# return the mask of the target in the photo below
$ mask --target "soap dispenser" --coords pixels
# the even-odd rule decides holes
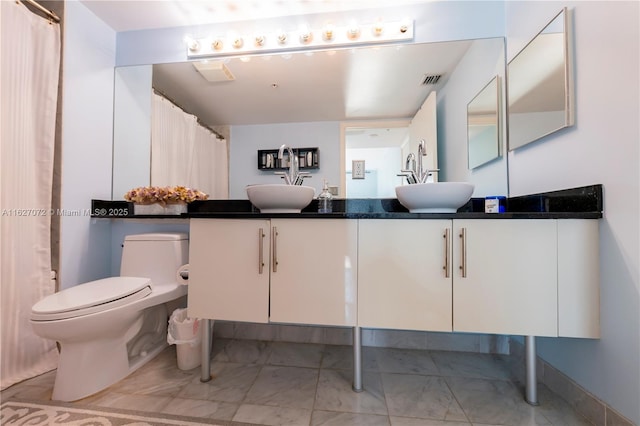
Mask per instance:
[[[323,188],[321,192],[318,197],[318,213],[332,213],[332,195],[329,189],[328,183],[326,179],[323,179]]]

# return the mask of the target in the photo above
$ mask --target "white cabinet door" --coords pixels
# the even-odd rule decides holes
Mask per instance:
[[[413,330],[452,331],[452,283],[450,275],[451,242],[451,220],[402,220],[359,220],[358,297],[358,325],[365,327]]]
[[[522,335],[557,336],[558,315],[557,310],[557,220],[499,220],[454,220],[453,256],[454,260],[453,285],[453,331]]]
[[[188,306],[188,312],[190,317],[268,323],[269,289],[269,220],[203,219],[190,219],[190,260]]]
[[[340,219],[271,219],[272,239],[270,321],[275,322],[345,326],[352,326],[356,325],[357,305],[357,221]]]

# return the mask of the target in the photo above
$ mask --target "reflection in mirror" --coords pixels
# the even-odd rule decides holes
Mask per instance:
[[[117,68],[116,72],[124,77],[141,76],[116,83],[124,88],[125,99],[131,108],[139,108],[135,120],[127,120],[133,116],[122,109],[121,94],[116,86],[116,119],[114,134],[113,199],[122,199],[122,194],[133,187],[148,185],[152,174],[149,149],[151,99],[154,89],[191,114],[195,115],[202,124],[223,134],[227,140],[229,152],[229,198],[246,198],[246,184],[280,182],[279,177],[256,167],[258,150],[278,148],[283,142],[295,147],[318,146],[323,159],[320,169],[310,171],[314,177],[308,181],[319,194],[323,179],[340,187],[339,197],[345,197],[345,145],[341,133],[341,124],[358,122],[360,128],[377,128],[376,123],[404,121],[408,126],[431,92],[449,93],[437,106],[450,105],[455,114],[447,114],[442,120],[449,127],[466,131],[466,105],[470,98],[465,86],[470,81],[487,80],[493,75],[504,74],[504,42],[502,38],[434,43],[407,44],[400,46],[368,47],[322,52],[293,53],[286,55],[256,55],[244,58],[227,58],[224,63],[231,76],[216,74],[207,78],[190,62]],[[442,146],[463,141],[466,150],[466,141],[449,132],[426,138],[428,147],[433,147],[432,159],[437,159]],[[500,170],[491,174],[496,186],[506,187],[506,164],[496,164]],[[467,170],[466,151],[448,158]],[[449,81],[454,75],[462,90],[451,90]],[[423,83],[427,75],[441,75],[440,81]],[[393,161],[396,174],[404,161]],[[144,129],[134,132],[134,125]]]
[[[508,138],[509,150],[513,150],[573,124],[573,96],[569,31],[568,27],[569,21],[568,11],[565,7],[508,65]]]
[[[402,153],[409,140],[409,130],[408,123],[398,123],[398,127],[392,126],[387,123],[381,123],[379,127],[372,127],[377,123],[371,123],[371,127],[346,127],[345,132],[345,138],[346,198],[395,198],[395,186],[402,184],[402,177],[398,177],[399,166],[402,162]],[[352,169],[353,161],[364,161],[365,169],[364,178],[354,177]]]
[[[500,148],[501,144],[500,139],[500,121],[499,117],[500,105],[499,77],[495,76],[474,98],[467,106],[468,161],[468,166],[470,170],[487,163],[501,155]]]

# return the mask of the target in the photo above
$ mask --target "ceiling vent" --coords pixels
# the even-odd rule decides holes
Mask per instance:
[[[194,62],[193,64],[196,69],[207,81],[212,82],[218,82],[231,81],[235,80],[235,77],[224,63],[220,61],[207,61],[203,62]]]
[[[433,85],[437,83],[442,76],[442,75],[425,74],[422,80],[421,85]]]

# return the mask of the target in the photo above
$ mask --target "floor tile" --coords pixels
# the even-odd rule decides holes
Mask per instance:
[[[318,381],[318,370],[314,369],[295,367],[264,366],[248,392],[244,401],[251,404],[310,409],[309,410],[313,409],[314,398]]]
[[[510,374],[505,362],[502,358],[489,354],[483,354],[463,352],[454,352],[432,351],[431,356],[438,369],[439,375],[475,378],[482,378],[506,380],[510,380]]]
[[[493,424],[516,426],[547,425],[551,424],[538,408],[526,403],[519,388],[510,382],[505,381],[469,378],[453,378],[445,379],[468,417],[472,423]]]
[[[316,426],[522,426],[542,425],[563,426],[592,426],[589,422],[575,411],[572,405],[542,384],[537,385],[540,406],[534,407],[524,402],[522,384],[509,374],[511,357],[477,353],[371,347],[362,347],[363,378],[364,392],[353,392],[353,351],[351,346],[216,338],[213,342],[211,372],[213,379],[205,383],[200,382],[200,368],[182,372],[177,367],[176,346],[170,346],[155,358],[125,379],[94,395],[72,403],[78,407],[90,405],[196,417],[207,419],[230,420],[265,425]],[[18,398],[36,400],[50,400],[55,377],[54,371],[12,386],[0,393],[1,399]],[[302,333],[305,327],[291,330]]]
[[[438,374],[438,370],[428,351],[411,349],[381,348],[376,348],[375,351],[377,363],[380,372],[387,373],[401,373],[414,374],[431,375]]]
[[[338,345],[324,345],[321,368],[331,369],[352,370],[354,361],[354,354],[352,346]],[[363,347],[361,352],[362,358],[362,367],[364,371],[378,371],[378,368],[375,354],[376,348],[367,347]]]
[[[382,374],[382,380],[390,416],[410,417],[439,420],[458,421],[467,421],[466,416],[443,378],[435,376],[427,376],[400,374]]]
[[[177,396],[183,398],[221,401],[226,402],[239,402],[244,399],[249,389],[254,382],[262,366],[251,364],[245,364],[216,362],[212,364],[211,369],[213,379],[207,382],[201,382],[199,377],[194,377],[190,383],[184,387]]]
[[[272,342],[249,340],[233,340],[228,342],[214,355],[213,362],[226,362],[246,364],[265,364],[271,354]]]
[[[318,368],[320,367],[324,346],[321,344],[306,344],[282,342],[273,342],[270,355],[268,359],[267,364],[299,367]]]
[[[388,416],[382,415],[363,414],[342,412],[320,411],[313,411],[311,421],[311,426],[343,426],[347,425],[352,426],[390,426]]]
[[[321,370],[316,394],[315,409],[320,410],[344,412],[378,414],[387,415],[387,409],[381,382],[379,373],[367,372],[363,373],[363,392],[354,392],[352,388],[352,372],[348,371],[334,370]]]
[[[221,420],[231,420],[238,409],[238,404],[234,404],[230,403],[213,401],[179,398],[173,398],[160,412],[169,414]]]
[[[108,393],[103,395],[91,403],[102,407],[106,407],[133,410],[156,413],[160,411],[170,402],[172,398],[168,396],[136,395],[113,392]]]
[[[403,417],[390,416],[391,426],[472,426],[471,423],[465,422],[454,422],[426,419]]]
[[[242,404],[233,419],[233,421],[275,426],[302,426],[310,424],[311,410],[296,408],[265,406],[250,404]]]

